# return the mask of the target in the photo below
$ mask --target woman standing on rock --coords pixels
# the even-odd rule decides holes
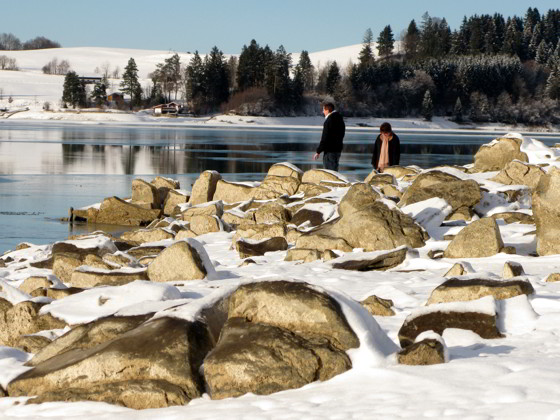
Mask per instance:
[[[372,166],[379,172],[383,172],[384,169],[389,166],[398,165],[400,160],[400,141],[398,136],[392,131],[392,127],[387,121],[380,125],[380,132],[375,141],[372,159]]]

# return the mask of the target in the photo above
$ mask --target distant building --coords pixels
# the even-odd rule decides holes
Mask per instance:
[[[118,92],[116,92],[109,94],[107,97],[107,101],[113,103],[120,103],[124,102],[124,96],[123,94]]]
[[[178,102],[171,102],[166,104],[161,104],[153,107],[153,111],[155,115],[172,114],[177,114],[184,113],[185,111],[184,105]]]
[[[84,83],[85,84],[95,84],[102,81],[102,78],[100,77],[96,77],[83,76],[79,77],[80,82]]]

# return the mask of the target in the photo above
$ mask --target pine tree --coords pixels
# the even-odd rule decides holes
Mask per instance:
[[[430,92],[429,90],[426,90],[422,103],[422,115],[426,121],[431,121],[433,116],[433,104]]]
[[[522,41],[521,38],[522,35],[518,29],[515,19],[510,19],[507,25],[506,33],[505,34],[502,49],[502,53],[510,55],[516,55],[521,56]]]
[[[556,100],[560,100],[560,65],[556,65],[552,70],[548,78],[546,83],[545,94],[550,98]]]
[[[227,64],[223,55],[222,51],[219,50],[217,46],[214,46],[210,53],[205,57],[204,64],[204,81],[206,85],[206,103],[211,110],[216,110],[220,104],[227,101],[229,96],[229,76]]]
[[[409,58],[414,58],[417,56],[420,33],[414,19],[410,23],[408,27],[403,41],[405,54]]]
[[[334,95],[336,89],[341,79],[340,70],[335,60],[329,67],[326,78],[326,92],[331,95]]]
[[[303,50],[300,55],[299,61],[295,68],[295,73],[294,78],[297,74],[301,80],[302,84],[303,92],[308,92],[314,90],[314,78],[315,70],[307,51]]]
[[[142,91],[138,78],[138,69],[136,64],[134,58],[130,58],[124,72],[122,77],[123,79],[120,85],[120,90],[125,94],[130,95],[130,107],[136,106],[140,104]]]
[[[544,39],[539,43],[535,56],[535,61],[540,64],[545,66],[548,61],[550,53],[550,48],[549,46]]]
[[[453,113],[453,117],[455,122],[459,123],[463,121],[463,112],[462,103],[459,96],[457,99],[454,106]]]
[[[372,47],[373,38],[373,34],[371,28],[368,28],[364,34],[362,48],[359,54],[359,65],[362,67],[366,67],[370,65],[374,62],[374,57]]]
[[[78,76],[74,71],[71,71],[66,74],[64,82],[63,89],[62,102],[70,104],[74,109],[77,106],[85,107],[87,98],[86,95],[85,85],[81,82]]]
[[[95,84],[92,93],[92,98],[96,106],[99,107],[105,104],[107,100],[107,94],[106,89],[107,85],[105,84],[103,80],[102,81]]]
[[[390,25],[387,25],[380,33],[377,42],[377,47],[379,55],[383,57],[388,57],[393,53],[394,45],[394,39],[392,31]]]

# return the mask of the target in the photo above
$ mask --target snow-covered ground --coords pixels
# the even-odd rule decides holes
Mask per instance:
[[[440,227],[435,214],[428,218],[417,205],[405,210],[421,221],[434,238],[416,253],[410,253],[403,264],[386,272],[358,272],[333,269],[331,263],[318,261],[305,264],[284,261],[285,250],[254,258],[258,264],[241,267],[238,253],[230,249],[232,233],[211,233],[196,238],[208,255],[215,270],[207,280],[184,282],[180,285],[139,282],[124,286],[103,288],[103,296],[110,297],[110,305],[98,306],[99,290],[94,289],[55,302],[44,308],[70,322],[89,321],[112,313],[133,314],[157,310],[162,311],[171,306],[188,303],[173,315],[189,318],[193,313],[189,308],[229,290],[245,281],[284,279],[309,282],[326,290],[343,303],[350,298],[359,301],[373,294],[393,301],[396,315],[391,317],[375,317],[375,323],[360,318],[350,305],[345,313],[351,317],[350,323],[360,336],[362,347],[352,353],[353,369],[323,383],[316,382],[299,389],[286,391],[267,396],[246,395],[238,398],[213,401],[206,395],[183,406],[154,410],[136,411],[101,403],[46,403],[39,405],[23,405],[25,398],[0,398],[0,419],[41,419],[48,418],[81,419],[86,416],[98,419],[213,419],[223,417],[230,419],[358,419],[372,418],[521,419],[560,419],[560,390],[557,385],[560,375],[560,283],[544,282],[550,273],[560,272],[560,255],[534,257],[536,242],[534,225],[498,223],[505,246],[516,246],[518,255],[499,254],[485,258],[431,260],[426,254],[432,249],[445,249],[449,241],[441,239],[447,233],[457,233],[459,226]],[[462,262],[472,276],[500,279],[505,261],[514,261],[522,265],[526,274],[522,278],[529,280],[535,289],[535,294],[529,297],[521,296],[496,304],[503,338],[488,340],[466,330],[448,329],[443,335],[449,354],[449,363],[429,366],[406,366],[396,364],[394,357],[381,356],[384,344],[367,338],[379,326],[394,343],[398,343],[397,334],[406,317],[423,306],[433,289],[445,281],[444,274],[458,261]],[[500,211],[516,210],[531,214],[528,201],[511,203],[492,194],[504,186],[488,180],[496,173],[468,175],[453,169],[447,169],[456,176],[475,179],[489,191],[477,210],[487,216]],[[17,263],[0,270],[0,296],[14,302],[31,298],[15,288],[26,278],[43,272]],[[31,355],[12,348],[0,347],[0,383],[3,387],[15,376],[27,369],[23,364]],[[524,147],[531,163],[545,162],[556,166],[560,152],[525,138]],[[41,259],[47,248],[44,244],[11,253],[12,258]],[[445,212],[447,204],[428,199],[423,206],[432,213]],[[486,298],[471,305],[486,310],[494,304]],[[340,188],[327,195],[341,198],[347,189]]]

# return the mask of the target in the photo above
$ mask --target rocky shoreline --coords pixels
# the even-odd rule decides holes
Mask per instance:
[[[354,368],[353,352],[362,351],[373,365],[428,365],[448,362],[449,358],[443,334],[446,329],[468,330],[488,340],[505,337],[508,302],[522,300],[527,308],[535,291],[522,266],[513,260],[505,263],[500,277],[475,272],[465,259],[492,257],[499,254],[539,257],[560,254],[560,168],[560,151],[512,133],[481,147],[471,166],[422,169],[415,167],[389,167],[384,174],[373,173],[358,183],[336,172],[317,169],[304,172],[290,163],[274,164],[260,183],[227,182],[215,170],[202,172],[190,191],[183,190],[177,181],[157,176],[152,182],[133,180],[130,199],[111,197],[87,208],[70,210],[70,221],[138,226],[117,238],[100,231],[44,246],[24,244],[0,257],[0,344],[32,354],[20,373],[0,388],[0,397],[31,397],[26,403],[54,401],[102,401],[138,409],[183,405],[205,393],[215,400],[251,393],[265,395],[328,379]],[[398,345],[379,325],[375,317],[395,317],[394,301],[373,294],[358,302],[337,290],[283,275],[283,268],[315,263],[333,276],[344,276],[344,272],[415,271],[414,261],[455,261],[424,305],[410,311],[398,331]],[[532,235],[535,245],[505,243],[499,227],[514,223],[527,226],[525,235]],[[243,275],[250,267],[268,263],[267,255],[277,255],[284,265],[271,266],[275,281]],[[226,268],[209,254],[214,236],[229,240],[223,245],[237,266]],[[136,306],[110,311],[116,296],[134,296]],[[90,319],[76,308],[87,301],[101,314]],[[196,295],[190,284],[204,285],[207,295]],[[560,273],[550,272],[545,281],[560,281]]]

